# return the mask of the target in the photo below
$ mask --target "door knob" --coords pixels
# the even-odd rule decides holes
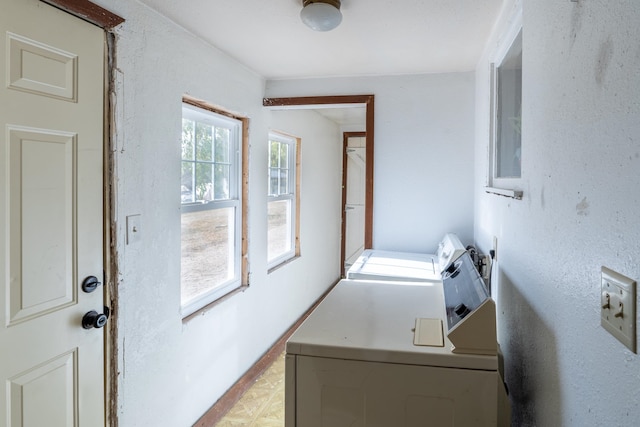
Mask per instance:
[[[101,284],[97,277],[93,276],[87,276],[83,281],[81,287],[82,285],[82,290],[87,293],[90,293],[96,290],[97,287]]]
[[[107,308],[105,306],[105,313],[98,313],[94,310],[88,312],[83,316],[82,321],[82,326],[84,329],[101,328],[106,324],[108,317],[109,313]]]

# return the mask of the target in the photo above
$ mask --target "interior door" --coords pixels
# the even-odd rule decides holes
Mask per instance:
[[[103,287],[84,290],[82,284],[90,275],[103,282],[103,148],[104,38],[103,30],[36,0],[2,0],[0,19],[0,176],[0,288],[0,410],[0,424],[12,427],[104,426],[104,329],[92,328],[104,324]],[[90,329],[82,328],[83,319],[91,320]],[[85,313],[96,311],[92,319],[85,318]]]
[[[344,212],[343,216],[344,228],[343,250],[344,256],[344,271],[348,269],[362,252],[364,248],[365,212],[365,176],[366,154],[366,140],[365,133],[345,133],[344,180]]]

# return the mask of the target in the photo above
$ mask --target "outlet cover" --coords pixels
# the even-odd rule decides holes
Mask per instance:
[[[636,354],[636,282],[631,279],[603,266],[601,269],[601,326],[602,326],[632,351]]]

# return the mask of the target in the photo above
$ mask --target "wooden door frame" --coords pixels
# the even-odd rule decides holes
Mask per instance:
[[[327,96],[286,97],[280,98],[263,98],[263,106],[268,107],[288,107],[299,106],[328,105],[335,105],[339,108],[339,104],[364,104],[366,111],[366,116],[365,131],[366,135],[365,162],[365,229],[364,248],[368,249],[372,248],[373,232],[373,199],[374,175],[374,95],[349,95]]]
[[[103,181],[104,225],[103,229],[104,241],[104,304],[110,308],[111,313],[110,318],[105,327],[104,357],[105,377],[105,425],[112,427],[118,427],[117,399],[118,391],[118,367],[117,363],[118,345],[117,323],[118,303],[117,284],[115,280],[118,275],[115,217],[115,186],[113,170],[115,163],[112,153],[115,145],[115,129],[114,106],[115,81],[114,77],[115,61],[115,36],[112,29],[124,22],[123,18],[87,0],[39,0],[103,29],[105,33],[104,108],[103,131]]]
[[[40,1],[51,5],[68,13],[93,24],[107,31],[124,22],[125,19],[95,4],[88,0],[40,0]]]
[[[342,191],[342,220],[341,231],[342,235],[341,242],[341,277],[345,277],[345,273],[344,264],[346,260],[346,209],[347,187],[347,170],[348,154],[347,156],[348,142],[349,138],[354,137],[365,137],[366,141],[366,132],[343,132],[343,156]],[[367,163],[366,160],[366,145],[365,148],[365,167]]]

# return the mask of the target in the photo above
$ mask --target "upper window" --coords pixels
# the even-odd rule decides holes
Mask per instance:
[[[185,317],[240,286],[241,282],[242,232],[242,121],[184,103],[182,111],[181,172],[181,308]]]
[[[492,67],[493,107],[493,124],[491,169],[490,174],[490,186],[513,189],[517,186],[517,181],[521,176],[522,149],[521,140],[522,118],[522,33],[521,28],[498,63]]]
[[[270,133],[269,137],[268,224],[268,248],[267,253],[268,267],[272,268],[299,254],[299,219],[298,210],[299,200],[298,196],[299,176],[299,139],[277,133]]]

